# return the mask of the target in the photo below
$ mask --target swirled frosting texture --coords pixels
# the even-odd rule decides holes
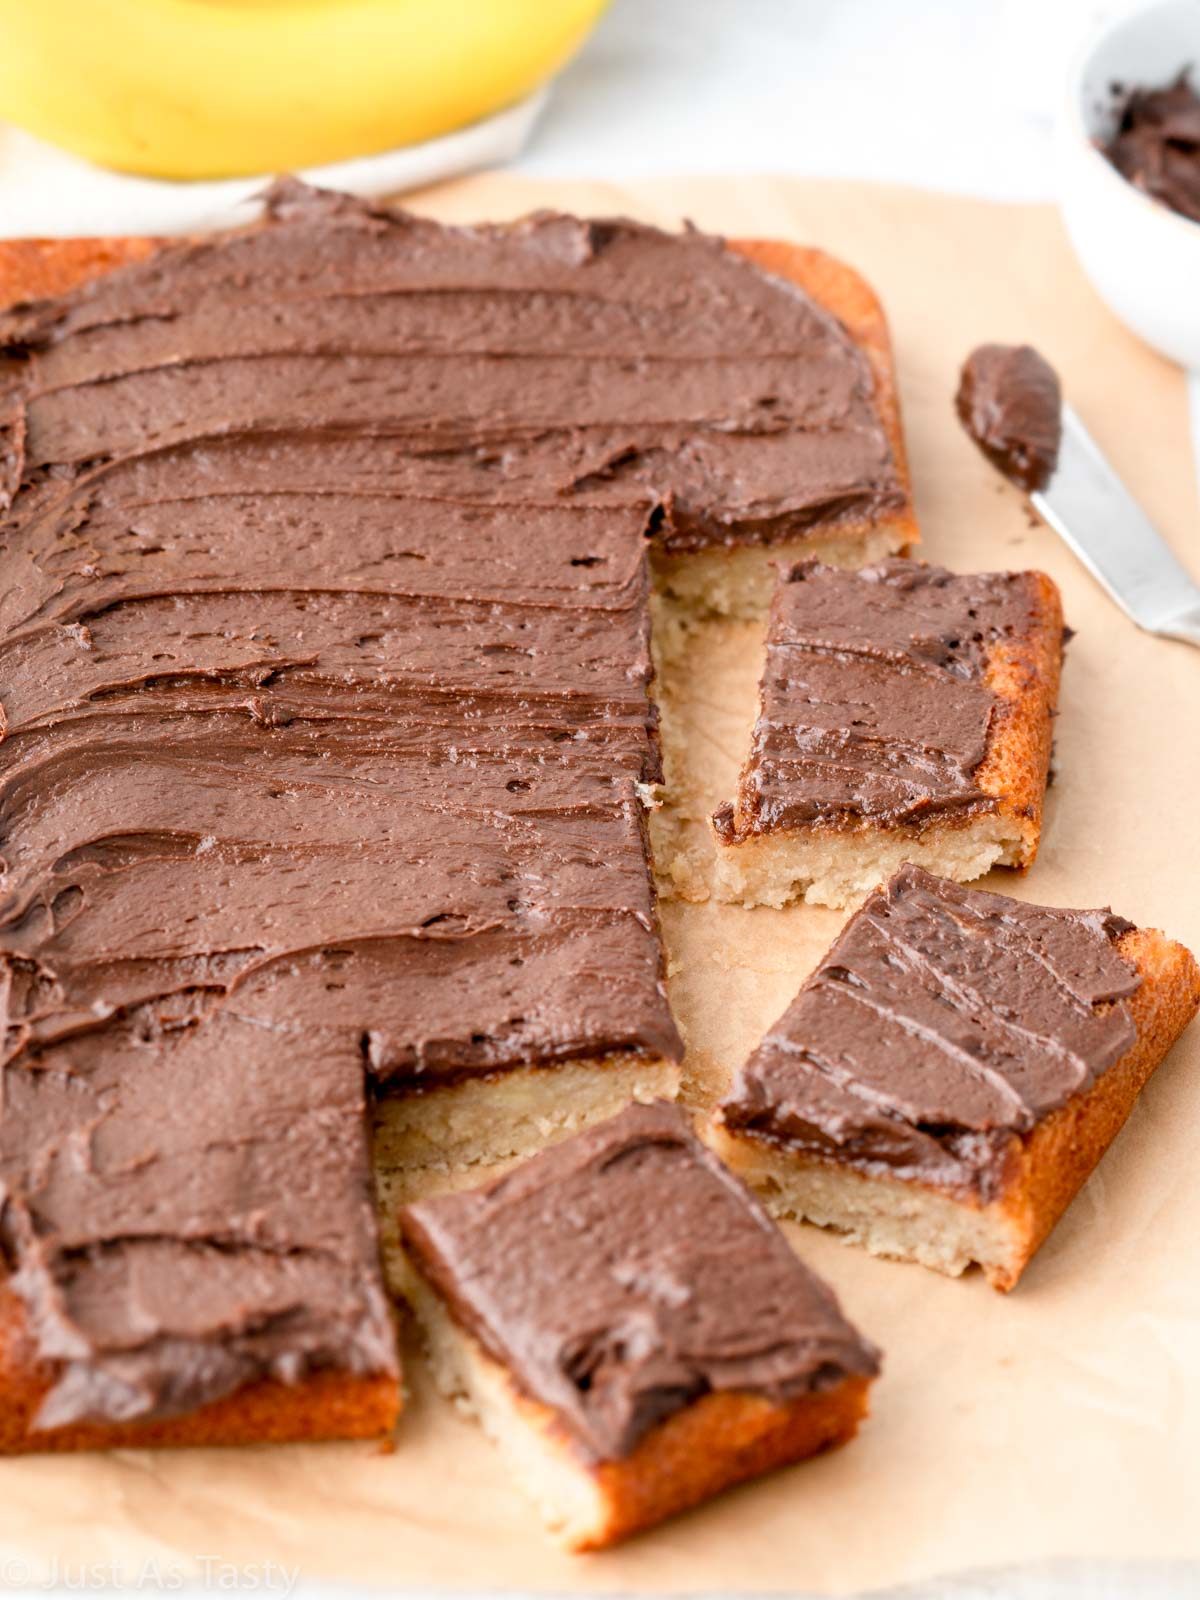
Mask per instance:
[[[702,237],[545,215],[507,229],[456,230],[285,186],[263,229],[169,250],[60,299],[14,309],[0,321],[3,526],[0,530],[0,954],[6,1006],[0,1132],[0,1236],[41,1354],[59,1365],[42,1424],[186,1411],[262,1374],[297,1378],[322,1365],[388,1371],[393,1358],[367,1190],[362,1077],[409,1086],[619,1050],[676,1057],[681,1049],[667,1006],[637,786],[657,775],[647,642],[647,528],[669,544],[766,537],[893,496],[896,477],[860,353],[808,300]]]
[[[964,363],[955,400],[956,410],[965,431],[991,463],[1011,481],[1030,494],[1047,488],[1057,466],[1062,434],[1062,394],[1058,374],[1033,347],[989,344],[976,348]]]
[[[595,1461],[627,1456],[655,1425],[708,1392],[735,1391],[785,1400],[878,1371],[878,1355],[845,1320],[830,1290],[798,1261],[780,1232],[738,1181],[696,1138],[679,1107],[639,1104],[549,1150],[481,1189],[420,1202],[401,1215],[404,1238],[423,1272],[443,1295],[455,1320],[484,1346],[525,1394],[553,1410],[581,1452]]]
[[[1130,1048],[1137,1034],[1125,1000],[1138,987],[1139,977],[1114,944],[1132,925],[1108,911],[1077,911],[1037,906],[957,885],[907,865],[868,899],[748,1061],[721,1111],[726,1124],[814,1154],[990,1196],[997,1189],[1010,1140],[1092,1083]]]
[[[781,572],[770,614],[758,716],[736,803],[719,809],[713,821],[725,841],[781,829],[903,826],[918,830],[932,822],[994,811],[995,801],[981,790],[975,777],[986,754],[997,698],[985,680],[989,650],[999,642],[1028,636],[1039,606],[1036,576],[1029,573],[954,574],[937,567],[896,559],[854,573],[807,561]]]

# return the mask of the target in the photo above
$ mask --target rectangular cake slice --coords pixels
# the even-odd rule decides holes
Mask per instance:
[[[424,1328],[440,1386],[473,1409],[561,1541],[575,1550],[603,1547],[743,1480],[851,1438],[865,1412],[868,1385],[878,1370],[877,1354],[845,1320],[830,1290],[797,1261],[784,1238],[738,1181],[699,1143],[681,1109],[654,1103],[636,1106],[543,1153],[482,1188],[419,1202],[401,1213],[401,1230],[413,1269],[406,1290]]]
[[[913,1260],[953,1275],[978,1262],[995,1288],[1010,1289],[1122,1126],[1144,1084],[1200,1006],[1200,971],[1185,947],[1105,911],[1075,911],[1033,905],[951,883],[907,865],[864,903],[745,1065],[714,1119],[713,1146],[780,1214],[836,1228],[877,1254]]]
[[[1026,867],[1037,854],[1061,666],[1063,626],[1059,594],[1050,579],[1037,572],[961,575],[894,558],[855,573],[808,561],[781,571],[770,614],[758,716],[734,801],[723,804],[712,817],[717,843],[713,890],[720,899],[779,906],[797,898],[835,907],[855,904],[905,860],[963,882],[998,865]]]
[[[138,1006],[101,1028],[88,1014],[55,1015],[47,980],[22,963],[11,976],[10,1029],[27,1034],[0,1073],[0,1253],[13,1270],[0,1291],[0,1452],[377,1437],[391,1430],[400,1407],[399,1372],[392,1316],[381,1273],[371,1178],[365,1096],[358,1052],[326,1033],[275,1032],[228,1013],[205,1017],[195,994]],[[286,1077],[278,1061],[281,1043],[290,1055]],[[54,1047],[45,1036],[54,1029],[66,1035]]]
[[[744,394],[716,437],[681,441],[675,459],[654,464],[661,484],[671,483],[654,546],[655,580],[684,616],[695,610],[761,618],[769,607],[778,562],[809,558],[854,569],[919,543],[908,471],[893,354],[885,313],[874,291],[852,268],[819,249],[765,240],[733,240],[726,246],[717,302],[690,290],[685,310],[709,311],[706,329],[678,323],[679,343],[726,364],[732,352],[758,357]],[[712,272],[711,242],[692,234],[696,265],[707,278]],[[754,273],[732,268],[736,256],[752,264]]]

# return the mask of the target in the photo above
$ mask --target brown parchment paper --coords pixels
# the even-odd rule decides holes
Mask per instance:
[[[962,1568],[1058,1556],[1200,1558],[1200,1027],[1160,1069],[1118,1141],[1013,1295],[870,1258],[811,1228],[792,1234],[804,1258],[833,1282],[851,1315],[887,1352],[871,1420],[851,1447],[736,1492],[613,1553],[573,1558],[555,1552],[487,1443],[433,1395],[412,1362],[411,1397],[393,1452],[353,1445],[0,1462],[0,1582],[39,1582],[101,1564],[136,1578],[147,1561],[203,1577],[202,1561],[281,1562],[311,1579],[558,1590],[851,1591]],[[1106,904],[1200,948],[1200,650],[1139,635],[959,434],[950,405],[959,362],[982,339],[1035,342],[1059,369],[1071,399],[1185,563],[1200,573],[1200,522],[1181,374],[1139,345],[1103,309],[1074,263],[1055,212],[855,185],[733,180],[648,185],[548,184],[488,176],[418,196],[415,205],[452,221],[515,215],[538,204],[631,215],[674,226],[684,217],[724,233],[820,244],[862,270],[880,292],[892,322],[925,555],[960,568],[1038,565],[1060,583],[1073,627],[1042,856],[1026,880],[995,874],[995,887],[1052,904]],[[806,908],[777,912],[666,904],[672,997],[689,1047],[689,1081],[705,1095],[758,1039],[841,923],[841,914]],[[709,784],[732,781],[756,674],[754,629],[723,638],[723,670],[696,680],[694,720]]]

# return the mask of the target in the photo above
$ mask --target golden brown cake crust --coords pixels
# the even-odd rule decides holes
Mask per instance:
[[[666,1421],[624,1462],[602,1464],[595,1469],[609,1514],[603,1531],[578,1549],[600,1549],[703,1501],[736,1484],[850,1441],[867,1415],[869,1379],[851,1376],[829,1391],[802,1397],[787,1405],[776,1405],[758,1396],[714,1392]]]
[[[9,1287],[0,1285],[0,1456],[34,1452],[154,1447],[231,1445],[377,1438],[392,1431],[402,1406],[398,1379],[387,1375],[359,1377],[339,1372],[317,1373],[296,1386],[262,1380],[178,1418],[121,1424],[81,1423],[42,1432],[32,1430],[38,1408],[55,1381],[55,1366],[39,1361],[29,1330],[24,1305]]]
[[[1137,970],[1142,982],[1126,1003],[1138,1032],[1134,1046],[1090,1087],[1044,1118],[1024,1141],[1014,1141],[1004,1192],[996,1205],[1012,1222],[1016,1244],[1008,1267],[987,1274],[994,1288],[1010,1290],[1128,1118],[1139,1093],[1181,1033],[1200,1011],[1200,966],[1187,948],[1156,930],[1135,928],[1120,937],[1116,948]]]
[[[77,238],[57,240],[20,240],[0,241],[0,309],[6,309],[15,304],[64,293],[82,283],[146,257],[160,245],[152,238],[113,237],[109,238]]]
[[[897,550],[919,542],[920,537],[914,513],[892,345],[883,306],[870,286],[853,268],[822,250],[780,241],[735,239],[728,241],[730,248],[752,260],[765,271],[795,283],[825,310],[838,318],[869,361],[875,378],[877,402],[905,494],[905,506],[861,522],[839,521],[836,531],[848,540],[886,529],[895,533]]]
[[[824,1393],[804,1396],[784,1406],[750,1394],[710,1393],[664,1422],[624,1461],[602,1463],[590,1469],[601,1493],[605,1513],[603,1525],[568,1546],[579,1552],[603,1549],[700,1503],[737,1484],[850,1441],[868,1413],[869,1379],[852,1376]],[[552,1415],[522,1397],[517,1398],[529,1425],[552,1435],[558,1430]],[[560,1447],[571,1450],[565,1438]]]
[[[953,1258],[954,1241],[945,1253],[948,1265],[937,1259],[941,1241],[923,1239],[921,1231],[937,1225],[947,1236],[955,1224],[948,1210],[961,1216],[966,1241],[987,1241],[987,1259],[979,1261],[992,1288],[1010,1291],[1124,1124],[1138,1096],[1177,1038],[1200,1011],[1200,967],[1188,949],[1154,929],[1132,929],[1119,937],[1116,948],[1137,970],[1142,983],[1125,1003],[1138,1032],[1135,1044],[1088,1088],[1042,1118],[1028,1135],[1014,1135],[1006,1154],[999,1196],[986,1204],[923,1181],[875,1177],[817,1155],[791,1156],[784,1146],[715,1124],[710,1138],[715,1149],[751,1183],[769,1182],[778,1192],[771,1208],[798,1215],[786,1201],[789,1169],[831,1174],[867,1199],[882,1213],[912,1197],[905,1223],[915,1231],[907,1242],[894,1233],[886,1246],[861,1239],[877,1253],[917,1260],[955,1274],[979,1255]],[[836,1218],[821,1218],[837,1228]],[[921,1205],[924,1196],[934,1207]]]
[[[990,648],[985,681],[999,701],[989,733],[988,751],[975,776],[980,789],[995,798],[998,814],[1016,819],[1024,840],[1024,855],[1018,865],[1026,869],[1037,856],[1052,746],[1052,719],[1060,688],[1064,623],[1060,593],[1052,580],[1042,572],[1029,573],[1036,590],[1036,601],[1027,635],[1001,642]]]

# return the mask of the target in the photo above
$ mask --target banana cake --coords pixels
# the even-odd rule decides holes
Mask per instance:
[[[504,227],[452,228],[286,181],[272,192],[264,225],[202,240],[17,243],[0,249],[0,429],[3,874],[0,919],[6,1022],[0,1126],[0,1450],[382,1433],[396,1416],[400,1387],[368,1177],[392,1200],[419,1177],[510,1159],[639,1099],[674,1094],[681,1046],[666,1000],[643,806],[660,773],[648,643],[651,558],[668,585],[706,551],[725,565],[800,545],[853,561],[915,538],[883,328],[866,290],[816,251],[795,258],[851,326],[874,331],[861,346],[764,248],[544,213]],[[734,579],[714,585],[713,606],[737,603]]]
[[[1184,946],[1104,910],[1071,910],[1041,906],[957,885],[908,864],[866,901],[749,1059],[715,1115],[713,1145],[781,1214],[831,1226],[876,1253],[916,1261],[952,1275],[977,1262],[995,1288],[1010,1290],[1128,1117],[1139,1092],[1200,1006],[1200,969]]]
[[[845,1442],[856,1432],[878,1364],[878,1353],[850,1326],[829,1289],[806,1268],[749,1193],[700,1143],[680,1107],[638,1105],[555,1146],[479,1189],[426,1199],[402,1212],[401,1229],[410,1260],[409,1296],[420,1317],[441,1388],[473,1410],[561,1541],[574,1550],[603,1547],[752,1476]]]
[[[713,889],[718,898],[778,906],[796,898],[835,907],[855,904],[906,859],[961,881],[981,876],[995,865],[1027,867],[1038,850],[1062,657],[1063,621],[1057,588],[1039,572],[962,575],[900,558],[852,572],[808,561],[781,569],[769,619],[758,716],[734,801],[724,803],[712,817],[717,843]]]

